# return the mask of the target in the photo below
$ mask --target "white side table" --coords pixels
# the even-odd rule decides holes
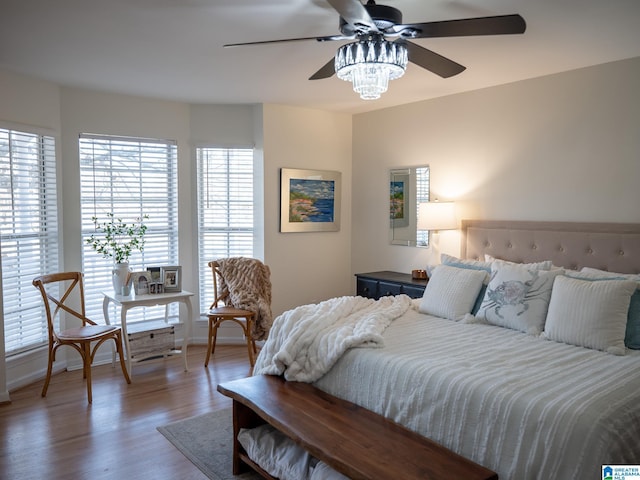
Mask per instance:
[[[184,325],[182,350],[171,353],[180,354],[184,357],[184,369],[188,372],[187,353],[187,347],[190,336],[191,328],[193,317],[190,299],[194,294],[184,290],[180,292],[170,292],[159,294],[136,295],[133,293],[128,296],[124,296],[116,294],[112,291],[108,291],[102,292],[104,296],[103,303],[103,311],[106,324],[111,324],[109,314],[109,304],[112,303],[121,308],[120,323],[123,333],[125,353],[129,374],[132,375],[132,361],[129,341],[129,337],[127,333],[127,311],[132,308],[147,306],[165,305],[165,324],[170,325],[168,321],[168,308],[171,303],[182,303],[186,306],[187,312],[187,320],[181,323]],[[136,359],[137,362],[145,358]]]

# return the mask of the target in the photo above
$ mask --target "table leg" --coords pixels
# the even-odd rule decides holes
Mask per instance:
[[[123,336],[123,340],[125,352],[125,358],[127,363],[128,371],[131,378],[133,376],[131,355],[129,342],[129,338],[127,333],[126,318],[126,313],[128,309],[125,305],[121,305],[121,325]]]
[[[110,299],[109,298],[105,296],[103,300],[103,314],[105,321],[106,325],[110,325],[109,308]],[[116,366],[115,365],[116,357],[116,350],[113,346],[111,347],[112,351],[112,367]]]
[[[188,341],[190,337],[192,318],[192,308],[191,303],[189,298],[185,298],[183,303],[185,304],[187,312],[187,317],[185,323],[184,321],[183,336],[182,352],[184,359],[184,370],[188,372],[187,349],[188,345]]]

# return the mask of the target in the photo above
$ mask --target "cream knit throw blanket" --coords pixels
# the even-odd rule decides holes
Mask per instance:
[[[382,347],[384,343],[382,334],[389,324],[408,310],[411,304],[411,299],[405,295],[383,297],[378,300],[361,297],[338,297],[316,304],[299,306],[282,314],[275,320],[269,338],[260,352],[256,361],[253,374],[284,375],[285,379],[303,382],[312,382],[323,376],[348,349],[356,347]]]
[[[231,257],[217,260],[222,278],[218,278],[219,297],[224,301],[225,305],[256,312],[256,319],[253,325],[252,335],[255,340],[264,340],[267,336],[272,323],[270,269],[259,260],[245,257]]]

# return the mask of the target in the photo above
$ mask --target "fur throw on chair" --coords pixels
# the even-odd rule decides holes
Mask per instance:
[[[262,340],[266,339],[272,323],[270,268],[257,259],[242,257],[232,257],[217,260],[221,278],[219,278],[219,297],[224,300],[225,305],[256,312],[256,319],[251,332],[254,340]]]

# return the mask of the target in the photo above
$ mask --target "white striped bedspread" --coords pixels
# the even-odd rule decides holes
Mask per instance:
[[[501,480],[541,480],[600,479],[602,464],[640,464],[640,351],[631,351],[625,356],[616,356],[594,350],[557,343],[496,326],[459,323],[421,314],[411,309],[387,328],[384,335],[385,347],[377,349],[357,348],[349,350],[315,385],[331,394],[354,402],[395,421],[498,473]]]

